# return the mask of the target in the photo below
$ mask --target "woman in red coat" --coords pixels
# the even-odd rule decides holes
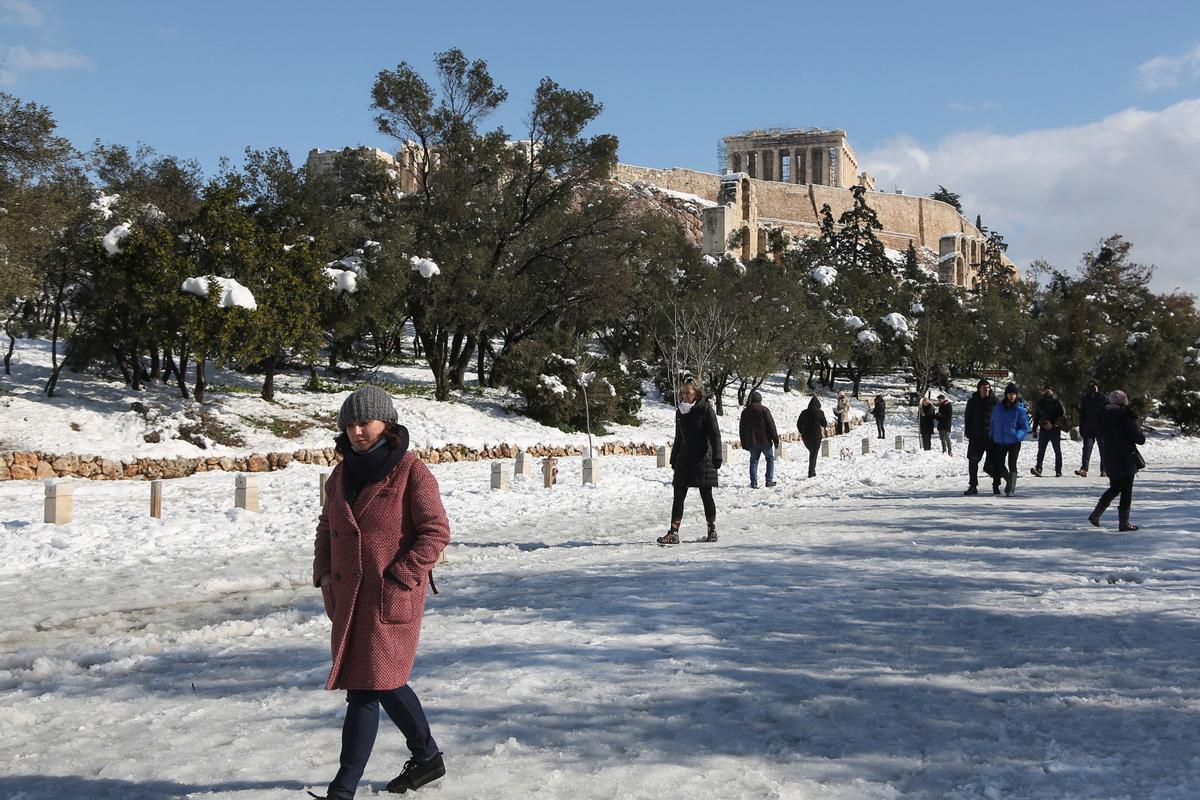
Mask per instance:
[[[375,742],[380,704],[404,735],[412,756],[386,789],[401,793],[424,785],[445,775],[444,763],[419,701],[408,683],[417,647],[431,569],[450,539],[449,525],[436,480],[425,465],[408,451],[408,431],[400,425],[390,397],[381,387],[364,386],[350,395],[339,412],[336,444],[343,459],[330,476],[316,535],[313,582],[321,588],[325,609],[332,622],[332,667],[326,688],[346,690],[348,707],[343,727],[340,769],[328,788],[326,797],[346,800],[353,797]]]

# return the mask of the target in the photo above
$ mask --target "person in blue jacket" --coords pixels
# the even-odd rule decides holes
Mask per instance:
[[[1024,402],[1015,383],[1006,385],[1004,399],[993,408],[990,423],[990,433],[992,444],[988,457],[988,467],[985,471],[993,477],[993,493],[999,496],[1001,479],[1006,480],[1005,495],[1011,497],[1015,492],[1017,473],[1016,465],[1022,442],[1030,431],[1030,419]]]

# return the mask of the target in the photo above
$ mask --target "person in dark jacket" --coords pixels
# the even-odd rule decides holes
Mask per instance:
[[[708,533],[702,541],[717,542],[716,523],[716,509],[712,491],[718,484],[718,472],[722,463],[720,434],[715,409],[697,385],[689,379],[682,387],[675,417],[676,428],[670,461],[673,471],[674,495],[669,532],[657,540],[658,544],[679,544],[678,533],[682,519],[685,498],[689,487],[697,487],[704,507]]]
[[[776,485],[774,478],[774,450],[781,444],[772,414],[762,403],[761,392],[754,391],[750,393],[749,402],[741,414],[739,430],[741,446],[750,453],[750,486],[757,489],[757,468],[760,457],[765,455],[766,461],[765,486],[772,487]]]
[[[952,425],[952,403],[943,395],[939,394],[936,412],[937,428],[943,454],[952,455],[951,433]]]
[[[1066,419],[1066,410],[1062,402],[1058,398],[1052,385],[1046,384],[1043,389],[1043,393],[1035,405],[1033,417],[1033,425],[1038,437],[1038,451],[1036,465],[1030,470],[1033,475],[1041,477],[1043,469],[1043,463],[1047,445],[1052,445],[1055,455],[1055,477],[1062,477],[1061,431]]]
[[[805,410],[801,412],[797,419],[797,428],[803,443],[809,452],[809,458],[808,477],[815,477],[817,456],[828,423],[821,407],[819,399],[814,396]]]
[[[997,401],[993,394],[990,382],[982,378],[977,385],[977,391],[969,397],[965,406],[963,427],[968,443],[967,453],[969,474],[969,485],[964,495],[978,495],[978,468],[980,461],[984,459],[990,446],[990,418]]]
[[[1101,415],[1099,436],[1103,443],[1106,473],[1110,483],[1109,488],[1103,493],[1088,520],[1092,525],[1099,527],[1101,517],[1115,496],[1120,495],[1118,509],[1119,531],[1136,531],[1139,527],[1130,522],[1133,482],[1142,462],[1136,447],[1145,443],[1145,437],[1134,414],[1128,405],[1128,397],[1124,391],[1116,390],[1109,394],[1109,401]]]
[[[878,438],[885,439],[885,428],[884,426],[886,414],[886,403],[883,395],[877,395],[874,400],[872,414],[876,422]]]
[[[1093,446],[1099,446],[1099,456],[1102,477],[1106,475],[1103,447],[1098,438],[1100,430],[1100,417],[1108,402],[1107,396],[1100,391],[1098,383],[1094,380],[1089,382],[1088,391],[1081,397],[1078,407],[1080,432],[1083,445],[1081,467],[1074,473],[1082,477],[1087,477],[1090,463]]]
[[[931,449],[932,436],[935,430],[936,418],[936,412],[931,401],[928,397],[922,397],[919,407],[918,414],[918,426],[922,449],[927,451]]]
[[[1011,497],[1015,492],[1017,476],[1016,466],[1022,442],[1030,430],[1030,419],[1024,402],[1015,383],[1010,383],[1006,386],[1004,399],[993,408],[990,420],[990,434],[991,442],[986,469],[993,479],[993,493],[999,496],[1001,479],[1006,482],[1005,495]]]

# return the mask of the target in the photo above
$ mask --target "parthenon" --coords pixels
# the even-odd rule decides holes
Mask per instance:
[[[754,130],[723,137],[724,167],[728,173],[746,173],[750,178],[787,183],[822,185],[845,189],[858,183],[873,191],[875,187],[874,177],[858,170],[858,162],[843,129],[823,130],[815,128],[776,128],[765,130]]]

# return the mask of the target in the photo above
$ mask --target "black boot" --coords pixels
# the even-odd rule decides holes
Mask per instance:
[[[679,543],[678,532],[681,522],[679,519],[672,522],[668,532],[664,536],[656,538],[656,542],[661,545],[670,545]]]
[[[1135,525],[1130,522],[1130,509],[1119,509],[1119,531],[1124,532],[1138,531],[1140,526]]]
[[[978,494],[977,487],[971,484],[968,489],[964,491],[964,495],[972,496]]]
[[[1090,516],[1089,514],[1088,520],[1093,526],[1100,527],[1100,518],[1112,501],[1102,496]]]
[[[715,524],[715,519],[711,520],[708,520],[707,527],[707,537],[701,541],[708,542],[714,542],[718,541]]]
[[[445,770],[442,754],[440,753],[425,761],[419,761],[414,758],[408,760],[399,775],[387,784],[386,791],[394,793],[404,793],[410,790],[415,790],[444,776]]]

